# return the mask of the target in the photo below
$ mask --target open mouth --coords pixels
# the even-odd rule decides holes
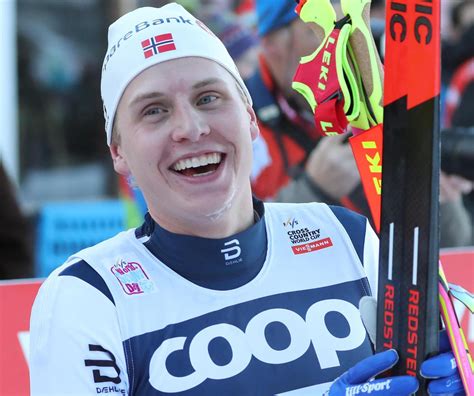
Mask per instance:
[[[215,153],[209,153],[202,155],[179,160],[172,165],[170,169],[176,172],[185,176],[192,177],[200,177],[211,174],[217,170],[225,158],[225,154],[219,153],[213,152]]]

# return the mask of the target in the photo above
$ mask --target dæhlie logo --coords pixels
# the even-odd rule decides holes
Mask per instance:
[[[240,257],[241,253],[240,243],[238,239],[234,239],[224,243],[224,245],[227,248],[221,249],[221,253],[225,254],[224,255],[225,263],[226,265],[230,265],[235,264],[242,261],[242,258]]]

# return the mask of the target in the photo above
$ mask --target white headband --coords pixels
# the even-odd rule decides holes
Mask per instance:
[[[194,17],[179,4],[171,3],[159,8],[147,7],[139,8],[126,14],[110,25],[108,33],[108,49],[102,66],[101,93],[104,107],[105,127],[107,138],[107,144],[110,146],[113,123],[118,104],[123,93],[131,80],[144,70],[159,63],[173,59],[192,56],[206,58],[216,62],[230,72],[242,89],[251,105],[252,100],[233,60],[222,42],[200,21]]]

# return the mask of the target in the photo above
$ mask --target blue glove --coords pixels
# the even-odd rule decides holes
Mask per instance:
[[[338,378],[332,385],[326,395],[331,396],[362,395],[369,394],[372,396],[381,395],[410,395],[416,392],[419,386],[418,380],[414,377],[408,375],[404,376],[387,377],[382,379],[372,380],[375,376],[393,367],[398,362],[398,354],[393,348],[373,355],[364,359],[351,368]]]
[[[456,396],[461,396],[466,394],[463,387],[462,381],[458,372],[456,362],[450,346],[446,332],[442,331],[440,334],[440,352],[445,352],[428,359],[421,365],[420,372],[421,376],[428,379],[432,379],[428,386],[428,393],[431,395]]]

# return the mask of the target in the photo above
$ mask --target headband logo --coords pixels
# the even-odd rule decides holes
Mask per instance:
[[[141,44],[144,54],[145,58],[149,58],[160,53],[177,50],[176,49],[173,37],[171,33],[164,33],[166,34],[161,34],[142,41]]]

